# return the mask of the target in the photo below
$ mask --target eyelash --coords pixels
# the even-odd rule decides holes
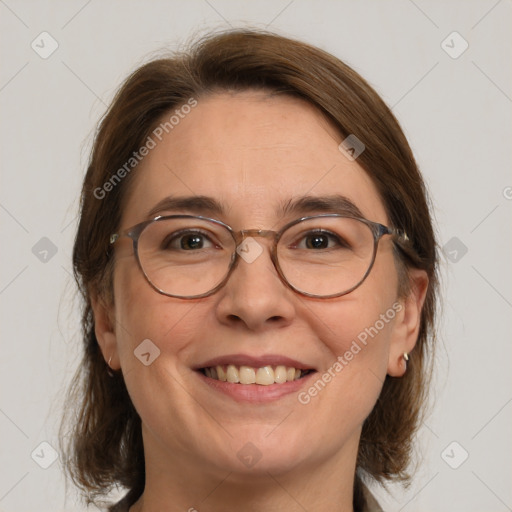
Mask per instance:
[[[310,236],[315,236],[315,235],[328,237],[330,240],[334,240],[337,245],[343,247],[348,247],[348,244],[344,240],[334,233],[324,230],[319,230],[317,231],[313,230],[300,234],[300,243]],[[332,247],[328,247],[327,249],[332,249]],[[295,246],[300,245],[296,244]]]
[[[161,246],[162,249],[168,249],[172,242],[181,240],[183,237],[190,236],[199,235],[207,239],[213,245],[219,245],[214,242],[208,234],[200,230],[192,230],[188,229],[190,230],[186,230],[174,232],[169,235],[162,241]]]
[[[169,249],[172,243],[177,241],[179,243],[184,237],[197,235],[204,238],[214,246],[220,247],[220,244],[215,242],[209,234],[199,230],[184,230],[182,231],[175,232],[168,236],[162,241],[161,246],[162,249]],[[299,241],[293,244],[291,247],[296,248],[304,242],[306,241],[307,237],[316,236],[324,236],[328,238],[330,242],[334,241],[337,246],[344,247],[348,247],[347,243],[337,235],[331,232],[323,230],[319,231],[311,230],[313,231],[304,232],[299,235]],[[185,249],[173,247],[175,249],[180,250],[185,250]],[[323,249],[332,249],[332,246]],[[309,248],[301,248],[305,250]],[[200,248],[204,250],[204,247]]]

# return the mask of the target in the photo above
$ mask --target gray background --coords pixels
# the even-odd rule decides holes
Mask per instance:
[[[420,430],[419,469],[408,491],[391,485],[392,496],[381,489],[375,490],[387,511],[432,511],[497,512],[512,510],[512,438],[511,311],[512,307],[510,214],[512,209],[511,140],[511,1],[464,1],[241,1],[213,0],[173,1],[60,1],[48,2],[0,0],[1,74],[0,78],[1,144],[0,220],[2,233],[0,277],[1,330],[0,385],[0,512],[83,511],[72,488],[67,491],[59,461],[52,462],[52,447],[57,448],[57,432],[64,390],[78,363],[80,348],[78,316],[70,263],[80,187],[95,126],[125,75],[163,48],[173,48],[206,29],[249,24],[312,42],[338,56],[362,73],[392,107],[406,132],[432,193],[440,243],[446,247],[442,260],[444,306],[439,328],[436,381],[432,390],[433,410]],[[51,42],[44,30],[59,44],[50,57]],[[459,56],[465,42],[451,32],[456,31],[470,46]]]

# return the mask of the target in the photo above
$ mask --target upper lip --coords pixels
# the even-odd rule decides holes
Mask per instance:
[[[303,370],[315,370],[312,366],[300,361],[288,357],[283,355],[275,354],[269,354],[258,356],[252,356],[244,354],[229,354],[210,359],[198,365],[196,365],[194,369],[198,370],[204,368],[227,365],[232,364],[238,366],[249,366],[255,368],[260,368],[266,366],[277,366],[281,365]]]

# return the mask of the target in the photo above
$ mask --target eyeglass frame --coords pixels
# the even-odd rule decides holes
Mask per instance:
[[[109,241],[109,245],[113,245],[122,237],[127,237],[132,240],[133,250],[138,266],[149,284],[156,291],[165,296],[188,300],[204,298],[214,294],[226,284],[241,258],[237,250],[241,243],[248,237],[273,238],[273,244],[270,252],[271,260],[281,281],[290,289],[300,295],[312,298],[327,299],[340,297],[348,294],[355,290],[366,280],[374,265],[380,240],[383,236],[388,235],[392,236],[392,241],[400,248],[410,240],[407,233],[401,229],[387,226],[358,216],[333,213],[325,213],[316,215],[301,217],[288,223],[278,231],[271,230],[251,229],[237,231],[227,224],[220,220],[198,215],[177,214],[173,215],[160,216],[144,221],[122,231],[111,235]],[[289,283],[280,266],[277,254],[277,246],[284,232],[295,225],[311,219],[333,217],[354,219],[367,225],[373,234],[374,246],[371,261],[367,270],[359,282],[347,290],[342,292],[325,296],[308,293],[298,289]],[[168,293],[159,288],[154,284],[146,273],[140,260],[138,249],[138,241],[143,231],[154,222],[167,220],[165,219],[178,218],[184,219],[188,218],[211,222],[227,229],[235,243],[235,249],[232,254],[226,275],[219,284],[212,289],[205,293],[191,296],[184,296]]]

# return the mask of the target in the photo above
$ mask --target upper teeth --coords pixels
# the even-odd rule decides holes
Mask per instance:
[[[226,381],[232,383],[249,384],[270,385],[276,383],[283,383],[299,379],[302,374],[302,370],[291,367],[287,367],[283,365],[279,365],[274,367],[270,366],[266,366],[258,368],[243,365],[238,367],[232,364],[205,368],[204,371],[207,377],[222,381]]]

